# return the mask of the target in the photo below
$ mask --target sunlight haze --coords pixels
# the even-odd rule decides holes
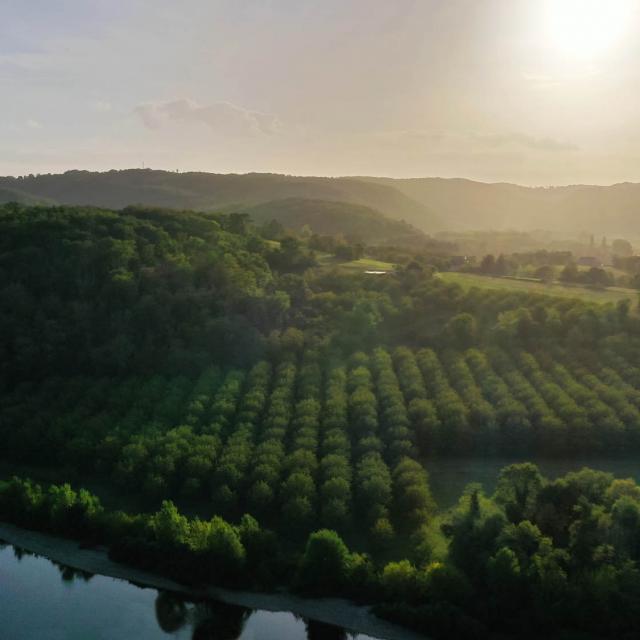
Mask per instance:
[[[570,640],[633,639],[640,624],[640,0],[0,0],[0,640]]]
[[[16,175],[81,168],[97,170],[136,167],[223,172],[275,172],[309,175],[445,176],[535,185],[640,181],[639,66],[639,3],[632,0],[448,0],[401,0],[391,3],[378,0],[246,2],[190,0],[183,2],[65,0],[57,2],[5,0],[0,9],[0,82],[5,98],[0,104],[0,174]]]

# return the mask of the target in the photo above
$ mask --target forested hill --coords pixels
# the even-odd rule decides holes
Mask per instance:
[[[406,222],[392,219],[369,207],[343,202],[297,198],[288,198],[256,205],[245,210],[257,224],[266,223],[275,220],[282,224],[285,228],[300,232],[306,228],[314,233],[333,236],[339,234],[370,244],[394,244],[399,245],[416,244],[427,239],[423,233]]]
[[[247,209],[287,198],[348,203],[372,208],[392,219],[402,220],[427,233],[443,230],[494,230],[507,229],[526,230],[543,229],[556,231],[596,233],[634,237],[640,235],[640,184],[625,183],[609,186],[582,185],[542,188],[533,188],[505,183],[490,184],[463,179],[424,178],[406,179],[363,177],[305,177],[274,174],[218,174],[199,172],[176,173],[164,171],[131,169],[105,172],[71,171],[65,173],[18,177],[0,177],[0,202],[49,203],[96,206],[117,209],[136,204],[205,211],[221,210],[230,211]]]
[[[180,370],[204,366],[213,359],[240,365],[255,358],[262,335],[278,325],[289,301],[285,293],[276,289],[268,262],[266,245],[255,235],[247,236],[225,228],[229,219],[221,217],[215,220],[193,212],[134,208],[119,212],[77,207],[27,207],[11,204],[0,208],[0,381],[38,380],[44,377],[77,373],[114,376],[124,371],[146,374],[165,369]]]
[[[176,173],[164,171],[131,169],[120,171],[96,172],[80,171],[15,178],[11,177],[0,177],[0,201],[23,201],[27,197],[63,204],[86,205],[118,209],[134,204],[206,211],[238,209],[285,198],[300,198],[343,202],[371,207],[392,218],[405,220],[430,233],[442,226],[436,213],[390,186],[349,178],[299,177],[274,174],[218,174],[198,172]],[[14,197],[8,192],[19,192],[22,197]]]
[[[413,179],[363,178],[377,184],[395,188],[410,198],[437,212],[450,229],[490,230],[528,230],[541,229],[568,232],[598,233],[634,237],[640,235],[640,184],[624,183],[608,186],[580,185],[540,188],[534,188],[505,183],[492,184],[462,179],[420,178]]]
[[[14,188],[8,188],[0,187],[0,203],[13,202],[29,205],[46,204],[53,204],[53,202],[43,197],[34,196]]]

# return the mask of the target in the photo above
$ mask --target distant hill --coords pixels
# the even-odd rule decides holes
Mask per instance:
[[[392,187],[437,213],[448,229],[509,229],[522,230],[545,229],[559,231],[598,233],[611,235],[640,236],[640,184],[624,183],[608,186],[581,185],[541,188],[526,187],[505,183],[484,183],[461,179],[423,178],[413,179],[361,178],[377,184]]]
[[[404,221],[394,220],[369,207],[345,202],[296,198],[289,198],[260,204],[245,210],[257,224],[276,220],[289,229],[300,231],[307,225],[314,233],[322,235],[343,234],[346,238],[361,240],[368,244],[382,243],[387,244],[404,244],[427,239],[423,233]]]
[[[337,202],[368,207],[396,220],[402,220],[428,233],[444,230],[528,230],[540,229],[576,233],[582,232],[640,238],[640,184],[626,183],[609,186],[580,185],[543,188],[533,188],[504,183],[484,183],[463,179],[422,178],[402,179],[367,177],[300,177],[276,174],[217,174],[200,172],[178,173],[153,170],[132,169],[106,172],[73,171],[20,178],[0,177],[0,203],[12,200],[29,203],[44,201],[50,203],[89,205],[117,209],[134,204],[206,211],[226,211],[243,210],[276,201],[291,199]]]
[[[48,204],[52,204],[51,200],[29,194],[17,189],[0,187],[0,203],[12,202],[16,202],[27,205]]]
[[[36,198],[45,198],[61,204],[89,205],[117,209],[133,204],[200,210],[231,210],[287,198],[297,198],[343,202],[371,207],[395,219],[403,219],[427,231],[442,228],[437,216],[426,207],[389,185],[350,178],[302,177],[273,174],[218,174],[197,172],[183,173],[133,169],[120,171],[96,172],[80,171],[15,178],[9,177],[0,178],[0,190],[16,190]]]

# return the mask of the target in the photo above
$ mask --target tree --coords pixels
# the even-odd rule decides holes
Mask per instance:
[[[298,579],[299,584],[303,589],[317,593],[331,594],[340,593],[344,590],[348,583],[351,563],[351,555],[348,548],[338,534],[331,530],[323,529],[313,533],[309,536],[299,570]]]
[[[495,258],[492,254],[489,254],[484,256],[481,262],[480,267],[480,272],[487,274],[491,274],[495,272],[496,263]]]
[[[456,347],[463,349],[469,348],[475,343],[477,336],[477,324],[473,315],[465,312],[452,317],[444,328],[449,338]]]
[[[426,575],[418,570],[407,560],[403,560],[398,562],[391,562],[386,565],[382,572],[381,583],[383,589],[390,600],[404,603],[419,602],[424,596],[426,585]]]
[[[173,502],[166,500],[162,502],[162,508],[153,516],[152,525],[156,538],[163,544],[169,547],[173,547],[187,542],[189,535],[189,525],[186,517],[180,514],[177,508]]]
[[[536,465],[527,463],[509,465],[501,470],[495,495],[495,501],[504,506],[506,515],[512,522],[517,523],[533,516],[536,506],[537,497],[544,484],[543,479]]]
[[[242,569],[246,558],[246,552],[237,530],[221,518],[216,516],[210,521],[210,530],[207,539],[206,553],[215,576],[219,575],[222,579],[235,578]]]
[[[579,272],[577,267],[575,263],[568,263],[563,269],[560,275],[560,280],[573,283],[578,281],[579,277]]]
[[[537,269],[535,273],[536,277],[546,284],[549,284],[553,282],[555,278],[555,271],[553,267],[549,265],[543,265]]]
[[[616,256],[623,257],[629,257],[633,255],[633,248],[630,242],[624,239],[614,239],[612,243],[611,248],[612,253]]]

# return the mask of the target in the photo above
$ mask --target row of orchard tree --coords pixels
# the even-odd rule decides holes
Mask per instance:
[[[398,515],[414,502],[411,513],[425,513],[423,488],[428,487],[417,462],[426,456],[477,451],[561,454],[621,450],[640,445],[640,369],[633,363],[637,353],[610,340],[595,354],[569,354],[563,350],[531,352],[493,348],[478,350],[380,348],[345,359],[310,350],[258,362],[249,370],[209,368],[197,378],[157,376],[125,379],[52,378],[40,385],[23,384],[2,398],[0,432],[14,461],[62,465],[72,475],[90,472],[109,475],[124,491],[142,493],[150,499],[161,496],[208,499],[216,510],[231,517],[247,510],[262,517],[297,523],[300,536],[318,524],[349,532],[356,524],[376,531],[381,544],[406,528]],[[414,528],[419,529],[420,516],[414,515]]]

